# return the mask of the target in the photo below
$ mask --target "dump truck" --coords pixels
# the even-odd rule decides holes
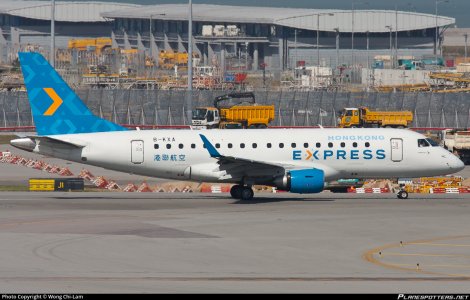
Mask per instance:
[[[365,107],[361,107],[359,108],[345,108],[340,114],[339,123],[339,127],[344,128],[367,127],[379,127],[402,128],[409,127],[413,120],[413,113],[409,111],[372,111]]]
[[[459,157],[463,161],[465,165],[470,165],[470,129],[448,129],[442,131],[440,136],[441,140],[441,146],[442,146]]]
[[[255,97],[253,93],[249,92],[247,93],[233,93],[221,96],[215,98],[213,107],[199,107],[194,110],[192,116],[192,127],[198,129],[204,129],[217,128],[224,129],[253,128],[267,128],[269,123],[274,120],[275,112],[274,105],[257,105],[255,101]],[[239,101],[236,103],[233,101]]]
[[[96,53],[99,54],[106,50],[106,49],[110,49],[112,46],[112,42],[111,38],[97,38],[93,39],[73,39],[69,40],[68,45],[68,49],[74,49],[80,51],[91,51]]]

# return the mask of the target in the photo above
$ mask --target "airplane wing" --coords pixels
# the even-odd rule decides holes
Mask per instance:
[[[211,157],[216,158],[221,168],[225,169],[231,173],[238,174],[242,173],[250,175],[256,177],[270,176],[282,174],[287,170],[298,168],[298,166],[287,164],[267,162],[256,160],[247,159],[238,157],[231,156],[227,156],[220,154],[217,150],[203,134],[199,134],[202,140]]]
[[[301,166],[292,164],[269,162],[222,155],[217,150],[203,134],[199,134],[202,140],[211,157],[216,158],[217,159],[221,169],[224,169],[234,177],[242,177],[244,176],[271,179],[288,171],[306,168]],[[324,164],[316,163],[314,168],[320,169],[324,171],[326,179],[330,178],[334,178],[339,175],[339,171]]]

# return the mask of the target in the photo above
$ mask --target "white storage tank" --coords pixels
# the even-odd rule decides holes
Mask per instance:
[[[225,26],[223,25],[215,25],[214,28],[214,35],[218,37],[224,36],[225,34]]]
[[[202,36],[207,37],[213,36],[213,26],[211,25],[203,25],[202,28]]]

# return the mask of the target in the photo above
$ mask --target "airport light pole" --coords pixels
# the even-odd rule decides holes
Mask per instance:
[[[392,37],[392,33],[393,27],[391,26],[384,26],[389,29],[390,33],[390,67],[392,70],[393,66],[393,62],[392,64],[393,58],[392,58],[393,56],[393,50]]]
[[[55,0],[51,0],[51,44],[50,63],[52,67],[55,67]]]
[[[395,52],[394,54],[393,65],[394,67],[398,66],[398,6],[399,5],[395,4],[395,41],[394,48]]]
[[[369,2],[358,2],[352,1],[352,19],[351,38],[351,57],[352,59],[351,64],[354,65],[354,59],[355,61],[354,52],[354,40],[355,14],[355,5],[363,4],[364,5],[369,5]]]
[[[438,15],[438,4],[443,3],[447,3],[450,1],[448,0],[435,0],[435,26],[436,24],[435,33],[435,50],[434,48],[435,56],[435,62],[437,66],[438,49],[439,45],[439,34]]]
[[[155,16],[163,16],[167,15],[164,13],[160,13],[162,14],[150,14],[149,21],[149,45],[150,55],[153,59],[154,57],[154,49],[153,45],[154,41],[153,30],[152,24],[154,15]],[[158,59],[156,61],[158,64]]]
[[[320,58],[319,41],[319,35],[320,29],[319,31],[320,21],[320,17],[323,16],[334,16],[334,14],[332,13],[318,13],[317,16],[317,31],[316,38],[317,56],[317,62],[319,67],[320,65]]]
[[[249,42],[245,42],[245,72],[249,71],[248,70],[248,50]]]
[[[299,30],[295,29],[294,30],[294,43],[295,55],[294,64],[294,68],[297,67],[296,63],[296,59],[298,54],[297,53],[297,31]],[[291,67],[292,69],[292,64]]]
[[[187,117],[190,124],[192,117],[192,102],[193,80],[193,38],[192,29],[193,31],[192,25],[193,19],[192,0],[189,0],[188,15],[188,78],[187,101],[186,105],[187,111]]]
[[[468,34],[466,33],[464,34],[465,42],[464,52],[465,60],[465,64],[467,61],[467,46]]]
[[[367,62],[367,66],[368,70],[370,68],[369,55],[370,44],[369,43],[369,33],[371,32],[367,31],[366,32],[366,50]]]
[[[188,25],[188,91],[192,91],[192,87],[193,62],[192,57],[193,59],[193,44],[192,42],[193,36],[192,32],[193,28],[192,24],[193,20],[192,21],[193,16],[192,5],[192,0],[189,0]]]
[[[339,27],[338,27],[334,28],[334,29],[336,33],[336,68],[338,68],[339,64],[339,48],[340,36]]]

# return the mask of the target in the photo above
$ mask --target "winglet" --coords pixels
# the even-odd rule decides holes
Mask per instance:
[[[203,142],[211,157],[217,158],[221,157],[221,155],[216,149],[203,134],[200,134],[200,136]]]

